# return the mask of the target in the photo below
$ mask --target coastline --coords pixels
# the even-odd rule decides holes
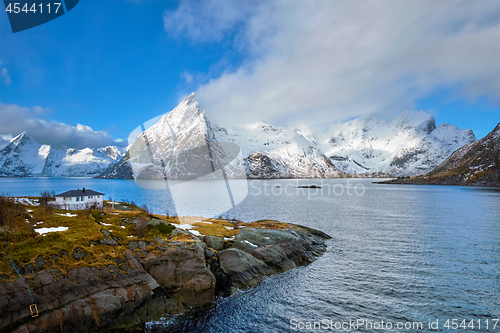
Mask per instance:
[[[15,332],[94,332],[98,331],[117,332],[141,331],[145,322],[159,318],[166,314],[180,314],[193,307],[213,304],[216,298],[231,295],[239,289],[248,289],[260,283],[264,277],[311,263],[326,250],[325,240],[331,238],[320,231],[297,225],[266,220],[247,223],[234,220],[187,218],[176,219],[195,226],[171,223],[173,217],[151,216],[147,222],[148,234],[141,240],[134,236],[129,240],[109,229],[135,230],[138,220],[133,218],[138,212],[117,213],[113,212],[93,214],[97,218],[93,226],[99,230],[100,236],[72,249],[62,249],[49,256],[39,255],[27,261],[15,260],[17,268],[29,284],[39,311],[39,317],[32,318],[29,311],[31,300],[24,280],[12,274],[5,274],[5,268],[0,277],[0,290],[3,296],[0,305],[0,329]],[[43,244],[56,240],[55,232],[49,237],[37,236]],[[67,218],[70,225],[87,213],[78,211],[78,218]],[[36,212],[43,207],[22,205],[26,208]],[[157,233],[169,225],[168,234]],[[100,250],[106,251],[99,257]]]

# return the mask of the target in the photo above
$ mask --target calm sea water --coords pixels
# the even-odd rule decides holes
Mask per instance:
[[[313,264],[265,279],[258,287],[217,301],[211,308],[172,318],[149,323],[147,332],[276,332],[313,331],[299,328],[309,322],[321,322],[336,325],[363,320],[374,325],[370,328],[363,325],[337,330],[370,332],[375,331],[447,331],[446,320],[456,319],[458,329],[449,331],[500,332],[500,321],[494,330],[494,319],[500,319],[500,191],[494,189],[442,186],[380,185],[366,179],[338,180],[306,180],[240,181],[239,188],[248,188],[248,194],[244,200],[227,212],[221,212],[222,206],[217,202],[225,199],[213,192],[213,208],[195,201],[191,202],[192,215],[234,217],[247,221],[262,219],[273,219],[305,225],[324,231],[334,238],[328,241],[328,251]],[[187,203],[196,187],[184,186],[185,192],[177,190],[173,198],[167,190],[145,190],[126,180],[62,179],[0,179],[0,191],[12,195],[36,195],[46,189],[58,192],[84,187],[106,193],[106,197],[116,200],[131,200],[140,205],[145,203],[156,213],[174,212],[174,202],[182,202],[184,211],[191,209]],[[422,322],[423,329],[396,329],[397,322],[411,326],[413,322]],[[322,184],[322,189],[296,189],[297,184]],[[467,326],[473,319],[474,329],[459,327],[465,318]],[[429,322],[438,321],[438,330],[429,330]],[[335,326],[328,329],[314,331],[335,331]],[[393,329],[386,329],[388,321],[393,325]],[[206,190],[210,195],[210,185]]]

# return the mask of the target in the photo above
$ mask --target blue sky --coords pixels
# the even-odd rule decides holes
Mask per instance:
[[[463,2],[461,6],[444,1],[438,5],[425,1],[404,5],[392,1],[347,3],[338,1],[319,1],[315,2],[281,1],[252,2],[207,0],[202,2],[150,1],[81,1],[72,11],[46,24],[15,34],[11,32],[6,13],[0,14],[0,118],[0,134],[14,134],[24,127],[41,143],[64,143],[68,146],[113,144],[113,140],[126,140],[129,133],[142,122],[173,109],[183,97],[194,91],[210,119],[227,126],[241,122],[264,121],[278,126],[305,127],[325,134],[338,123],[361,115],[376,113],[388,118],[408,109],[425,110],[434,115],[438,124],[445,122],[464,128],[472,128],[479,139],[491,131],[500,120],[500,5],[497,1]]]

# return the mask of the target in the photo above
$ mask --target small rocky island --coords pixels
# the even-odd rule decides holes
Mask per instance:
[[[323,187],[316,185],[312,184],[314,185],[301,185],[296,187],[299,188],[305,188],[320,189]]]
[[[146,321],[157,319],[165,315],[181,313],[192,307],[214,303],[217,296],[228,296],[240,289],[245,289],[259,284],[264,277],[310,263],[326,250],[325,240],[331,238],[322,232],[303,226],[267,220],[246,223],[238,220],[210,219],[191,217],[182,218],[152,214],[132,204],[107,202],[104,210],[84,210],[68,212],[39,204],[39,198],[0,198],[0,217],[6,231],[5,235],[8,252],[4,246],[0,253],[0,331],[21,333],[36,332],[141,332]],[[33,317],[30,311],[31,304],[36,304],[37,316]]]

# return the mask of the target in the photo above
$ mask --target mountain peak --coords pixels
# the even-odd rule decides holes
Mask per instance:
[[[25,131],[24,131],[12,139],[10,140],[10,144],[17,146],[21,144],[32,143],[36,143],[36,141]]]
[[[492,134],[496,137],[500,136],[500,122],[491,133],[494,133]]]
[[[198,102],[194,93],[192,93],[170,112],[166,118],[171,127],[183,127],[183,125],[189,124],[193,122],[195,118],[202,114]]]
[[[412,127],[417,130],[421,130],[429,133],[436,128],[435,120],[433,116],[423,111],[410,111],[410,110],[401,113],[390,121],[391,124],[402,128]]]

